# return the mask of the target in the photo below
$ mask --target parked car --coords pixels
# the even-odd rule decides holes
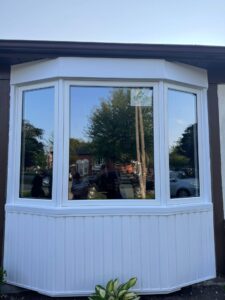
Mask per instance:
[[[188,177],[185,173],[185,172],[174,171],[170,171],[170,193],[172,198],[180,198],[191,197],[195,197],[199,196],[199,181],[197,178],[193,177]]]

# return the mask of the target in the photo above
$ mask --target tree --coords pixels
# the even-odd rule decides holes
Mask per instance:
[[[113,90],[110,96],[102,101],[99,107],[94,111],[90,117],[89,124],[87,132],[92,142],[93,150],[96,156],[102,157],[105,161],[120,162],[129,162],[132,160],[136,160],[137,156],[136,151],[136,142],[135,119],[135,107],[131,106],[131,100],[130,89],[119,88]],[[152,106],[141,107],[143,121],[146,157],[147,160],[152,162],[152,158],[150,155],[153,151],[153,137]]]
[[[21,153],[23,154],[21,158],[22,160],[22,165],[24,169],[35,166],[45,167],[46,165],[46,157],[44,149],[44,143],[42,142],[43,134],[43,130],[32,125],[29,121],[25,120],[24,120],[22,124],[22,151]]]
[[[195,163],[197,151],[197,124],[195,123],[186,128],[184,132],[177,145],[176,149],[177,153],[186,157],[189,159],[189,166],[191,167],[195,167]]]
[[[192,168],[196,168],[196,162],[198,149],[197,140],[197,125],[196,123],[187,127],[181,137],[178,141],[177,143],[170,152],[170,162],[175,168],[184,167]]]

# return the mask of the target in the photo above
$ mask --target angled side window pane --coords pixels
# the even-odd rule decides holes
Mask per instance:
[[[54,88],[52,87],[39,89],[24,91],[22,101],[22,121],[21,144],[20,180],[20,188],[19,192],[20,198],[52,199],[52,174],[53,164],[54,122]]]
[[[114,87],[86,87],[72,86],[70,89],[70,139],[69,162],[69,199],[73,200],[80,199],[155,199],[154,172],[153,141],[153,88],[134,88],[126,87],[122,88]]]
[[[196,94],[169,89],[168,92],[168,109],[169,141],[169,156],[170,178],[170,194],[171,198],[177,198],[198,197],[200,193],[199,182],[199,172],[198,151],[197,106],[197,98]]]

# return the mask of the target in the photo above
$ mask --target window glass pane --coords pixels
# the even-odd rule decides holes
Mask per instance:
[[[144,199],[154,199],[155,195],[154,190],[154,170],[153,147],[153,88],[84,87],[72,86],[70,90],[70,139],[69,162],[69,199],[135,199],[139,198]]]
[[[51,199],[52,195],[52,179],[53,157],[53,145],[54,137],[53,139],[54,117],[54,87],[26,91],[23,93],[22,108],[22,123],[21,146],[21,156],[20,179],[20,198],[26,198]]]
[[[197,98],[195,94],[169,89],[168,94],[168,113],[169,135],[169,155],[170,177],[170,194],[172,198],[196,197],[199,196],[199,175],[198,152],[198,141],[197,118]]]

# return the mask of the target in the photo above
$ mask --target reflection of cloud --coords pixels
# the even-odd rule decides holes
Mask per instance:
[[[187,125],[185,121],[181,119],[176,119],[175,121],[178,125],[182,126],[186,126]]]

